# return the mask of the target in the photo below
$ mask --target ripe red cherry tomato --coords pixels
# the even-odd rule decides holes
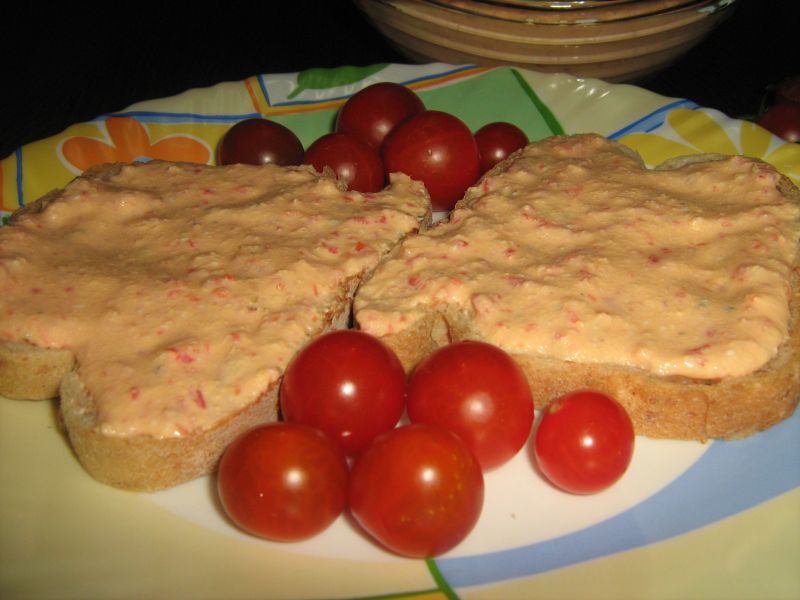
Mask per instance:
[[[528,137],[521,129],[510,123],[504,122],[493,122],[482,127],[474,134],[479,151],[481,164],[481,173],[485,172],[506,158],[512,153],[528,144]]]
[[[217,485],[220,499],[224,509],[234,523],[242,529],[254,535],[277,541],[297,541],[309,538],[323,531],[340,515],[346,505],[348,485],[348,470],[345,458],[339,447],[321,432],[310,427],[294,424],[272,423],[252,429],[236,439],[226,450],[219,465]]]
[[[591,494],[605,489],[617,481],[625,472],[630,464],[634,447],[634,430],[630,419],[624,408],[615,400],[606,395],[593,391],[578,391],[564,396],[552,402],[545,411],[536,431],[534,444],[537,463],[543,474],[556,486],[566,491],[577,494]]]
[[[271,163],[284,166],[289,165],[298,165],[302,163],[304,153],[302,143],[291,130],[277,122],[259,118],[254,118],[241,121],[230,128],[223,137],[218,148],[218,161],[220,165],[233,164],[237,163],[259,165]]]
[[[450,210],[463,195],[467,188],[474,184],[480,174],[480,163],[477,145],[472,134],[466,125],[456,117],[444,112],[427,110],[410,117],[395,127],[386,138],[382,150],[383,160],[387,173],[399,171],[424,184],[429,192],[434,210]]]
[[[479,464],[462,440],[450,431],[431,425],[413,424],[395,429],[378,437],[357,458],[352,468],[349,492],[349,501],[352,514],[361,526],[374,538],[392,551],[405,556],[422,558],[434,556],[450,550],[464,539],[473,528],[479,518],[484,499],[484,482]]]
[[[800,75],[794,75],[786,78],[779,83],[776,95],[775,104],[791,103],[800,104]]]
[[[800,142],[800,104],[788,103],[771,106],[759,119],[757,123],[774,134],[789,142]]]
[[[331,133],[321,137],[311,144],[306,151],[304,162],[313,166],[317,171],[321,172],[325,166],[330,167],[339,179],[347,184],[348,189],[364,192],[376,192],[383,188],[385,175],[382,161],[378,153],[367,145],[352,136],[342,133]]]
[[[486,343],[475,341],[461,341],[438,349],[419,364],[414,371],[410,380],[407,407],[409,417],[412,422],[435,424],[455,432],[466,442],[484,470],[495,468],[511,459],[527,441],[531,430],[534,413],[534,405],[528,382],[519,367],[509,355],[501,349]]]
[[[343,105],[337,117],[336,132],[349,134],[360,139],[375,150],[379,150],[386,136],[398,123],[410,116],[424,110],[424,103],[413,91],[399,84],[388,82],[383,82],[368,86],[355,94]]]
[[[406,380],[404,369],[394,352],[377,339],[358,330],[342,330],[325,334],[308,345],[295,356],[285,371],[280,392],[282,414],[285,421],[302,423],[316,427],[328,434],[349,456],[357,453],[377,435],[395,427],[405,408]]]

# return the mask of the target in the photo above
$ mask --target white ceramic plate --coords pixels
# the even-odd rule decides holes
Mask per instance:
[[[622,481],[603,493],[587,497],[570,496],[551,488],[536,472],[526,451],[486,478],[486,503],[479,525],[463,543],[447,555],[426,562],[392,556],[369,541],[344,516],[318,538],[298,544],[271,543],[242,534],[227,522],[216,503],[213,478],[204,478],[153,495],[124,492],[96,483],[80,468],[56,422],[53,403],[0,400],[0,596],[12,598],[163,597],[247,598],[410,597],[418,598],[605,597],[800,597],[800,414],[748,440],[703,444],[638,438],[634,461]],[[800,150],[746,124],[686,101],[661,97],[635,87],[515,70],[436,64],[420,66],[391,65],[259,76],[130,107],[127,111],[70,127],[60,135],[26,146],[2,162],[2,207],[5,214],[64,183],[97,159],[163,158],[213,161],[213,149],[228,126],[244,117],[266,114],[294,128],[305,145],[330,128],[337,108],[347,95],[376,80],[391,80],[411,84],[429,106],[454,112],[474,129],[492,120],[509,120],[523,127],[533,140],[554,133],[598,132],[633,146],[652,164],[683,153],[715,151],[753,154],[773,163],[796,181],[800,175]]]

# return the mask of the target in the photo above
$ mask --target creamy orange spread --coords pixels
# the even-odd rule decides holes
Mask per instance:
[[[773,358],[788,337],[791,272],[798,246],[798,204],[778,192],[779,175],[766,165],[740,157],[672,170],[648,170],[598,135],[557,138],[530,146],[502,172],[489,175],[468,192],[468,201],[445,222],[404,242],[398,259],[384,263],[361,289],[354,308],[361,328],[381,336],[406,330],[432,311],[455,307],[468,315],[474,335],[512,352],[590,363],[609,363],[640,368],[658,374],[710,380],[753,372]]]
[[[373,195],[342,191],[331,177],[317,175],[309,168],[231,166],[222,168],[155,163],[124,167],[109,178],[79,178],[40,213],[27,213],[0,232],[0,340],[29,342],[38,346],[73,349],[87,390],[97,403],[98,427],[107,435],[147,434],[166,438],[208,428],[253,402],[277,380],[295,351],[320,330],[326,311],[337,305],[344,282],[374,268],[379,260],[401,237],[417,228],[429,205],[424,188],[403,175],[395,176],[388,190]]]

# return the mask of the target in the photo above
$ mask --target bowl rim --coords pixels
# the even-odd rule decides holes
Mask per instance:
[[[563,2],[540,0],[377,0],[385,4],[415,4],[424,10],[425,5],[435,6],[469,16],[478,16],[491,19],[529,24],[554,25],[588,25],[604,23],[621,23],[687,11],[700,13],[707,16],[732,8],[739,0],[567,0]],[[536,6],[522,6],[522,1],[526,4],[536,4]]]

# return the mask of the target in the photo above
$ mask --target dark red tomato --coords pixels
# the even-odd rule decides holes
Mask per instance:
[[[331,133],[321,137],[311,144],[306,151],[304,162],[313,166],[317,171],[321,172],[325,166],[330,167],[339,179],[347,184],[348,189],[364,192],[376,192],[383,188],[385,175],[382,160],[377,152],[359,140],[347,134],[341,133]]]
[[[778,136],[789,142],[800,142],[800,104],[789,103],[774,105],[766,111],[758,120],[758,124]]]
[[[566,491],[577,494],[591,494],[607,488],[620,479],[629,466],[634,448],[634,430],[627,412],[616,400],[602,393],[586,390],[568,394],[552,402],[545,411],[537,428],[534,445],[537,462],[542,473],[556,486]]]
[[[378,437],[357,458],[352,468],[349,491],[349,503],[352,514],[365,531],[391,551],[405,556],[421,558],[434,556],[452,549],[466,537],[477,522],[483,505],[484,483],[479,464],[462,440],[451,432],[432,425],[412,424],[395,429]]]
[[[790,103],[800,104],[800,75],[796,75],[785,78],[781,81],[776,92],[776,100],[775,104]]]
[[[462,341],[437,349],[417,366],[410,380],[407,408],[410,421],[439,425],[456,433],[466,442],[484,470],[495,468],[511,459],[525,444],[530,434],[534,413],[534,405],[528,382],[518,365],[507,353],[493,345],[476,341]]]
[[[282,415],[286,421],[302,423],[316,427],[328,434],[349,455],[356,454],[377,435],[395,427],[405,408],[406,380],[404,369],[394,352],[374,337],[356,330],[342,330],[325,334],[309,344],[296,355],[285,371],[280,394]]]
[[[218,149],[218,161],[220,165],[233,164],[237,163],[259,165],[271,163],[284,166],[289,165],[298,165],[302,163],[304,153],[302,144],[295,134],[288,128],[276,122],[259,118],[254,118],[238,122],[227,131],[220,142]]]
[[[383,82],[368,86],[355,94],[343,105],[337,117],[336,132],[349,134],[360,139],[378,152],[389,132],[399,123],[408,117],[424,110],[424,103],[413,91],[399,84],[388,82]]]
[[[506,158],[512,153],[528,144],[528,137],[521,129],[511,123],[503,122],[494,122],[484,126],[475,133],[475,137],[479,152],[481,165],[481,173],[485,172]]]
[[[463,195],[467,188],[475,183],[480,174],[480,163],[477,145],[468,127],[456,117],[444,112],[427,110],[407,119],[394,128],[385,140],[382,150],[383,161],[387,172],[402,172],[425,185],[430,195],[434,210],[450,210]]]
[[[217,485],[220,499],[224,509],[234,523],[248,533],[276,541],[297,541],[309,538],[323,531],[339,516],[346,506],[349,474],[345,457],[338,446],[320,431],[303,425],[279,423],[271,423],[253,429],[237,438],[226,450],[219,465]]]

